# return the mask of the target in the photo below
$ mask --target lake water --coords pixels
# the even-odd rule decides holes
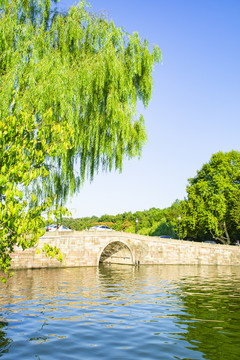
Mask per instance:
[[[240,360],[240,267],[190,266],[169,266],[116,266],[62,269],[25,270],[17,271],[7,285],[0,284],[0,359],[35,359],[48,360],[52,359],[63,360],[74,359],[93,360],[98,359],[125,360],[179,359]]]

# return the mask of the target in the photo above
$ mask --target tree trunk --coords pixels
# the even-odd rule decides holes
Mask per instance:
[[[226,245],[230,245],[230,238],[227,230],[226,223],[224,220],[223,224],[219,224],[219,227],[222,228],[222,235],[218,236],[214,235],[210,229],[210,232],[212,236],[216,241],[220,241],[221,243]]]
[[[224,230],[226,237],[228,246],[230,243],[230,239],[227,229],[225,221],[224,220],[223,227],[224,225]]]

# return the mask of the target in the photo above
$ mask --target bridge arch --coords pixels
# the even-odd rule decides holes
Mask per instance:
[[[134,255],[128,244],[124,241],[114,240],[115,241],[110,241],[102,250],[98,258],[98,264],[103,263],[120,264],[133,265],[135,264],[135,260]]]

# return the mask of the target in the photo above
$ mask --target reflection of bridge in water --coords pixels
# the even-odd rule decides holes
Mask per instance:
[[[38,254],[35,248],[22,251],[17,248],[12,257],[12,268],[28,268],[61,267],[96,266],[100,263],[133,265],[162,264],[193,264],[216,265],[240,265],[240,248],[236,246],[227,246],[193,242],[144,236],[141,235],[114,231],[110,232],[73,231],[71,232],[47,232],[39,241],[38,249],[41,249],[45,243],[55,247],[59,248],[64,257],[64,261],[61,263],[54,259],[47,257],[42,253]]]

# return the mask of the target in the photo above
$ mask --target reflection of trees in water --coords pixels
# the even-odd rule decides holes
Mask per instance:
[[[240,287],[240,273],[236,274],[233,269],[233,276],[217,277],[213,280],[210,272],[208,279],[193,277],[183,282],[181,286],[182,294],[182,301],[187,313],[178,316],[177,323],[186,330],[182,335],[182,338],[188,341],[197,350],[201,351],[206,359],[217,360],[224,360],[229,359],[234,360],[240,359],[240,349],[239,345],[240,333],[240,295],[239,291]]]
[[[102,295],[106,294],[113,302],[117,299],[123,301],[130,298],[126,296],[126,292],[135,296],[133,302],[141,302],[142,298],[137,296],[141,293],[146,295],[151,292],[156,290],[156,294],[161,292],[167,296],[163,296],[160,301],[168,303],[168,299],[169,291],[173,290],[172,294],[174,295],[176,302],[172,304],[177,311],[174,315],[174,323],[185,331],[175,334],[177,339],[185,340],[192,345],[192,349],[200,351],[205,359],[218,360],[236,360],[240,359],[240,350],[239,346],[240,332],[240,269],[228,266],[221,267],[215,266],[184,266],[174,265],[172,266],[143,266],[137,267],[111,266],[105,266],[99,267],[99,279],[103,290]],[[158,315],[163,315],[160,311]]]
[[[8,322],[4,321],[0,321],[0,357],[1,357],[10,350],[9,349],[12,339],[6,337],[6,332],[5,334],[4,328],[8,326]]]

